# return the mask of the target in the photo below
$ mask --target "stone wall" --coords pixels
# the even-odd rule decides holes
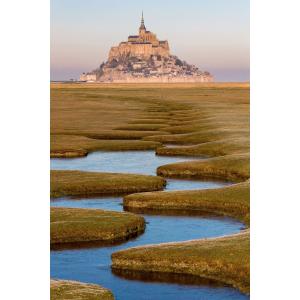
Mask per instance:
[[[97,77],[96,79],[96,74],[81,74],[80,77],[80,81],[94,81],[92,82],[96,81]]]
[[[203,76],[199,75],[201,76],[180,77],[170,77],[166,76],[156,77],[133,77],[129,76],[124,78],[118,78],[120,79],[115,78],[112,80],[101,80],[101,82],[104,82],[109,83],[107,82],[116,83],[192,83],[209,82],[213,82],[213,77],[211,76]]]
[[[161,46],[154,46],[154,48],[152,44],[143,43],[137,44],[122,43],[117,47],[113,47],[110,49],[109,56],[109,61],[110,61],[115,58],[117,58],[124,55],[128,55],[140,57],[147,59],[152,55],[160,55],[164,57],[170,56],[169,55],[169,49],[165,45]]]

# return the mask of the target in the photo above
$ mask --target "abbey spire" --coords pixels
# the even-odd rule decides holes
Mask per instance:
[[[143,31],[145,32],[146,31],[146,27],[145,27],[144,23],[143,10],[142,12],[141,25],[140,24],[139,30],[140,32]]]
[[[167,40],[158,40],[156,34],[146,29],[144,21],[144,16],[142,11],[138,34],[129,35],[127,41],[122,41],[116,46],[112,46],[109,53],[107,62],[103,63],[99,68],[86,74],[81,74],[80,81],[121,82],[199,82],[206,82],[214,80],[209,73],[201,72],[196,66],[187,64],[185,61],[181,61],[178,57],[171,55],[169,45]]]

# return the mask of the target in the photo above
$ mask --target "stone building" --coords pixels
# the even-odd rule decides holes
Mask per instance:
[[[95,73],[84,73],[80,75],[80,81],[95,82],[97,79],[97,77]]]
[[[128,42],[121,42],[117,47],[111,47],[108,60],[111,61],[115,58],[118,58],[124,56],[133,56],[138,57],[144,59],[149,59],[152,55],[157,56],[159,55],[163,57],[167,57],[170,55],[168,41],[162,41],[158,40],[155,34],[150,31],[147,31],[144,22],[143,13],[142,15],[141,24],[139,28],[139,35],[132,35],[128,36]]]
[[[208,82],[213,81],[213,77],[207,72],[200,71],[197,67],[179,59],[176,55],[171,55],[168,41],[160,41],[155,34],[147,30],[144,23],[144,18],[142,13],[141,23],[138,31],[138,35],[130,35],[126,42],[121,42],[118,46],[112,47],[109,52],[109,56],[107,62],[102,63],[98,69],[88,73],[83,73],[80,77],[80,81],[95,82],[116,82],[120,83],[151,82],[155,83],[158,82]]]

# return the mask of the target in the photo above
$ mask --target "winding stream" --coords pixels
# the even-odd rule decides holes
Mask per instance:
[[[243,228],[243,224],[233,219],[222,217],[155,215],[144,215],[146,222],[146,229],[144,234],[119,245],[51,251],[51,278],[66,279],[98,284],[111,289],[116,299],[140,300],[145,299],[183,299],[187,300],[198,299],[249,299],[249,297],[230,287],[218,286],[213,286],[206,284],[199,284],[191,279],[181,280],[185,277],[180,278],[180,283],[173,278],[171,283],[164,279],[153,278],[146,280],[142,278],[135,278],[127,279],[111,272],[111,262],[110,257],[113,252],[135,246],[148,244],[214,237],[238,232]],[[189,160],[189,158],[176,157],[156,156],[154,151],[128,151],[124,152],[94,152],[83,158],[65,159],[51,159],[51,169],[75,170],[129,173],[155,175],[157,167],[169,163]],[[51,206],[94,208],[118,211],[123,211],[122,197],[99,197],[97,198],[83,198],[79,199],[69,198],[63,198],[51,200]],[[229,182],[167,179],[166,190],[186,190],[212,188],[217,188],[230,184]]]

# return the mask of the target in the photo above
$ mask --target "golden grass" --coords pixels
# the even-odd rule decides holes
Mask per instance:
[[[127,239],[143,232],[145,228],[145,222],[143,217],[129,213],[118,212],[93,209],[63,208],[61,207],[51,207],[51,245],[92,242],[107,241],[112,242]]]
[[[56,280],[52,279],[50,286],[50,300],[67,300],[65,299],[73,300],[114,300],[114,297],[111,291],[102,287],[98,285],[92,284],[88,284],[75,281],[61,280]]]
[[[190,146],[172,147],[160,147],[156,149],[156,155],[180,156],[211,156],[209,157],[223,156],[233,154],[240,154],[249,152],[249,140],[246,138],[235,138],[237,139],[231,138],[233,139],[227,139],[210,142],[207,142],[195,145]]]
[[[216,144],[213,151],[208,150],[208,155],[223,155],[241,153],[240,147],[246,150],[245,139],[249,133],[249,92],[249,83],[222,83],[200,84],[143,84],[139,85],[129,84],[57,84],[51,83],[51,133],[58,135],[74,135],[82,137],[89,137],[92,141],[70,138],[71,142],[65,137],[58,142],[51,142],[52,154],[57,146],[60,152],[68,152],[71,156],[75,156],[78,149],[78,155],[82,155],[90,150],[84,147],[87,142],[87,148],[91,147],[91,151],[100,150],[105,142],[98,144],[95,140],[122,140],[139,139],[186,144],[198,144],[222,140],[220,147]],[[117,144],[107,148],[109,149],[118,148]],[[226,145],[226,139],[231,139],[230,145]],[[151,150],[160,144],[151,144]],[[218,154],[218,148],[224,148],[225,152],[220,150]],[[206,152],[202,147],[201,153]],[[235,140],[232,144],[233,137]]]
[[[188,191],[172,191],[154,192],[138,193],[129,195],[124,197],[123,205],[126,210],[135,210],[139,209],[144,211],[151,210],[177,210],[180,215],[180,211],[194,211],[205,212],[215,214],[220,214],[236,218],[244,222],[249,225],[250,203],[250,184],[249,181],[217,189],[198,190]]]
[[[232,286],[239,289],[245,293],[249,293],[250,284],[249,281],[250,269],[249,246],[249,232],[246,232],[226,237],[200,240],[176,243],[170,243],[132,248],[113,253],[112,256],[112,269],[123,269],[137,271],[145,270],[148,272],[164,272],[195,275],[204,278],[216,280]]]
[[[161,155],[206,156],[205,161],[185,162],[161,166],[158,170],[158,175],[202,178],[204,177],[219,178],[235,181],[247,181],[250,176],[249,163],[249,83],[205,83],[198,84],[51,84],[51,133],[58,135],[74,135],[99,141],[106,145],[107,140],[129,141],[131,139],[159,143],[150,145]],[[229,237],[216,239],[142,247],[119,252],[113,254],[113,267],[122,269],[187,274],[214,279],[230,284],[244,292],[249,292],[249,232]],[[137,194],[125,197],[125,205],[129,207],[162,210],[168,209],[189,210],[199,210],[236,217],[249,225],[249,181],[220,189],[214,189],[202,191],[156,192]],[[61,151],[70,149],[89,151],[95,147],[103,147],[95,144],[82,147],[83,140],[78,140],[68,149],[69,140],[65,139],[59,146]],[[166,146],[162,148],[160,143],[179,145],[181,147]]]
[[[162,166],[157,169],[157,174],[162,176],[171,177],[180,177],[211,178],[215,178],[227,180],[238,181],[243,181],[248,179],[250,175],[250,171],[249,154],[242,154],[240,155],[230,155],[208,159],[196,161],[190,161],[170,164]]]
[[[51,157],[72,157],[85,156],[90,152],[99,150],[106,151],[115,151],[138,150],[148,150],[157,148],[161,144],[156,142],[136,140],[108,140],[94,139],[83,136],[75,135],[51,135]]]
[[[52,170],[50,175],[51,179],[51,197],[74,196],[110,195],[127,194],[137,192],[149,191],[162,190],[166,183],[165,179],[155,176],[128,174],[91,172],[60,170]]]

